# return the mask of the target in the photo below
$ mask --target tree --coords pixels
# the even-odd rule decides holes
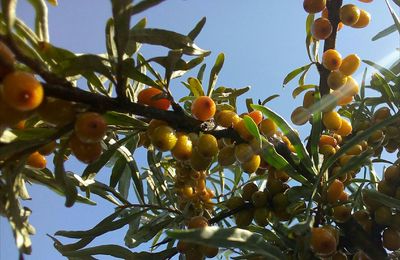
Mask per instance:
[[[303,106],[294,110],[292,122],[299,125],[310,122],[311,131],[303,143],[294,128],[278,114],[264,106],[270,99],[248,102],[249,114],[238,117],[235,98],[248,90],[216,87],[216,80],[224,62],[223,54],[219,55],[211,71],[210,80],[205,79],[203,60],[209,53],[193,44],[205,23],[202,19],[188,35],[157,29],[147,29],[144,19],[130,29],[129,22],[132,16],[163,1],[144,1],[134,4],[127,1],[112,1],[113,18],[106,23],[107,55],[75,54],[48,43],[45,6],[37,3],[37,27],[34,32],[14,16],[15,1],[2,1],[2,96],[1,121],[4,126],[0,150],[1,164],[1,212],[13,227],[17,245],[22,253],[30,253],[29,235],[33,230],[28,221],[29,209],[21,207],[19,200],[28,197],[24,182],[38,182],[64,195],[68,208],[77,202],[90,203],[89,193],[96,194],[117,205],[116,211],[88,231],[58,231],[56,235],[79,239],[77,243],[66,245],[54,237],[55,247],[63,256],[83,258],[100,253],[130,259],[149,257],[160,259],[171,257],[180,252],[189,260],[217,254],[229,248],[246,257],[279,259],[286,255],[296,258],[340,257],[365,254],[374,259],[384,259],[388,251],[398,250],[398,196],[399,170],[397,164],[381,159],[383,147],[388,153],[397,151],[397,100],[399,76],[398,62],[386,69],[372,62],[364,61],[380,70],[372,79],[360,84],[350,77],[361,61],[355,54],[344,57],[334,50],[339,19],[348,26],[362,26],[368,23],[368,15],[355,6],[343,5],[341,1],[305,1],[305,10],[310,13],[307,19],[307,47],[310,63],[288,74],[284,85],[300,75],[299,86],[294,92],[294,97],[305,90]],[[123,247],[111,245],[93,247],[87,246],[96,236],[129,225],[126,243],[129,248],[152,239],[158,245],[156,253],[134,253]],[[184,84],[191,93],[177,102],[169,86],[171,81],[198,66],[197,76],[186,78]],[[160,45],[170,49],[167,56],[147,58],[138,53],[140,44]],[[144,172],[138,169],[132,154],[138,146],[146,146],[149,169]],[[64,166],[66,156],[89,164],[81,176],[70,174]],[[126,171],[132,178],[137,196],[129,199],[116,186],[125,179]],[[113,162],[110,184],[99,183],[94,175],[109,162]],[[316,68],[320,75],[319,85],[305,85],[304,78],[310,68]],[[381,181],[374,173],[373,165],[378,162],[390,163]],[[55,172],[46,169],[43,154],[54,153]],[[89,89],[75,86],[78,76],[87,80]],[[326,4],[329,15],[326,20],[313,15],[322,11]],[[381,97],[365,96],[366,87],[378,91]],[[318,43],[324,41],[322,60],[317,55]],[[376,37],[397,29],[396,24]],[[164,70],[156,71],[154,64],[161,66]],[[390,8],[397,25],[398,20]],[[40,76],[40,83],[33,75]]]

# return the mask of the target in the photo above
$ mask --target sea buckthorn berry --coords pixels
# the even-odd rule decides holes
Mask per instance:
[[[226,207],[231,210],[239,207],[245,204],[245,202],[243,198],[241,197],[235,196],[228,199],[228,201],[226,203]]]
[[[235,152],[235,148],[232,146],[226,146],[219,151],[218,156],[218,161],[219,165],[224,167],[233,165],[236,161]]]
[[[360,9],[360,16],[357,22],[350,27],[357,28],[362,28],[366,27],[370,23],[371,17],[371,15],[366,11],[362,9]]]
[[[349,197],[349,194],[347,192],[343,191],[340,195],[338,199],[340,202],[344,202],[348,201]]]
[[[42,169],[46,168],[46,158],[38,152],[36,151],[28,156],[26,164],[32,167],[38,169]]]
[[[211,157],[216,156],[219,150],[218,147],[218,143],[216,138],[213,135],[209,134],[201,134],[198,140],[197,147],[198,151],[202,156],[207,157]]]
[[[179,133],[177,135],[177,141],[174,147],[171,151],[171,153],[177,160],[181,160],[182,161],[190,159],[192,152],[192,147],[193,149],[192,142],[187,134]]]
[[[312,14],[320,12],[326,7],[326,0],[304,0],[303,5],[303,7],[305,11]]]
[[[384,180],[390,183],[396,183],[400,182],[400,167],[397,165],[392,165],[385,169],[384,174]]]
[[[322,11],[321,16],[322,17],[328,19],[329,19],[329,16],[328,9],[326,8]],[[337,31],[339,31],[343,28],[344,24],[341,22],[338,23]]]
[[[381,180],[383,181],[379,181],[377,187],[379,192],[385,194],[389,196],[394,196],[396,191],[396,187],[393,185],[394,183],[387,182],[386,180]]]
[[[344,75],[349,76],[355,73],[359,67],[361,62],[360,58],[355,54],[350,54],[343,59],[341,65],[339,69]]]
[[[39,107],[37,111],[41,119],[46,122],[53,125],[58,126],[62,126],[74,121],[76,116],[76,112],[73,103],[61,99],[51,98],[46,98]]]
[[[298,107],[294,110],[293,111],[291,115],[291,121],[296,125],[303,125],[308,122],[311,116],[310,111],[307,109],[301,106],[299,107]]]
[[[256,208],[254,212],[254,220],[256,223],[258,225],[263,227],[269,224],[269,220],[272,218],[272,214],[270,210],[264,207],[258,207],[260,208]]]
[[[312,35],[316,40],[324,40],[328,38],[331,35],[332,31],[332,26],[329,20],[325,18],[317,18],[312,25],[311,29]]]
[[[319,147],[319,153],[327,157],[334,155],[336,152],[336,151],[335,147],[334,147],[330,145],[323,145]]]
[[[368,139],[368,143],[372,144],[376,144],[381,142],[381,140],[382,142],[385,136],[383,131],[381,130],[377,130],[375,131],[370,135]]]
[[[249,144],[245,143],[242,143],[235,146],[235,152],[234,152],[236,160],[240,162],[240,163],[244,163],[248,161],[253,158],[254,153],[252,148]]]
[[[347,76],[342,73],[342,72],[338,70],[333,70],[335,71],[331,71],[327,79],[327,83],[329,87],[333,90],[336,90],[345,85],[347,81]]]
[[[336,139],[332,136],[328,135],[323,135],[325,134],[321,135],[319,142],[319,146],[328,145],[332,145],[330,146],[336,147],[337,143],[338,144]]]
[[[232,127],[237,124],[240,120],[240,118],[234,111],[228,110],[223,110],[216,113],[214,117],[216,124],[227,128]]]
[[[102,152],[102,148],[100,143],[84,143],[78,138],[74,135],[70,138],[69,142],[69,146],[72,152],[78,160],[79,160],[84,163],[91,163],[97,160],[100,156]]]
[[[342,205],[340,205],[333,208],[333,217],[337,222],[341,222],[341,223],[345,222],[351,217],[351,213],[352,209],[350,206]]]
[[[338,251],[333,254],[331,259],[334,260],[346,260],[348,259],[347,255],[344,252]]]
[[[324,228],[320,227],[316,227],[318,228],[312,228],[311,231],[310,246],[311,248],[316,254],[321,255],[328,255],[332,254],[336,251],[337,243],[335,237],[329,231]]]
[[[282,192],[274,195],[272,199],[272,205],[275,211],[285,211],[286,208],[289,204],[288,195]]]
[[[384,230],[383,234],[383,238],[382,242],[384,247],[389,250],[392,251],[398,250],[400,247],[400,233],[396,230],[392,228],[388,228]]]
[[[185,253],[185,259],[196,260],[202,260],[204,259],[204,255],[198,250],[198,246],[196,245],[195,247],[191,248],[187,251]]]
[[[15,71],[11,73],[6,75],[3,80],[2,93],[3,100],[9,105],[15,109],[21,111],[30,111],[38,107],[41,103],[43,99],[44,95],[44,91],[42,86],[40,82],[31,74],[26,72],[19,71]]]
[[[239,212],[234,215],[235,219],[235,222],[238,228],[244,228],[250,225],[253,220],[254,214],[254,209],[251,209],[247,210],[243,210]]]
[[[234,130],[239,134],[241,138],[247,141],[250,141],[253,137],[251,133],[248,130],[245,125],[245,123],[243,119],[241,119],[236,123],[238,124],[234,125]]]
[[[350,122],[347,120],[343,118],[341,118],[341,124],[340,128],[335,131],[335,133],[343,137],[345,137],[351,134],[352,130],[352,126]]]
[[[339,13],[341,22],[344,24],[348,26],[351,26],[355,24],[358,20],[360,16],[360,9],[355,5],[351,4],[347,4],[342,6]]]
[[[283,192],[288,188],[288,186],[280,180],[272,179],[268,179],[267,184],[267,188],[270,195],[273,196],[276,194]]]
[[[168,126],[168,125],[165,121],[154,119],[153,119],[149,122],[146,132],[147,135],[150,139],[150,137],[156,128],[160,126]]]
[[[340,88],[339,87],[339,91],[342,95],[342,97],[347,97],[356,95],[359,91],[359,85],[358,83],[353,77],[349,76],[347,78],[346,84]]]
[[[205,157],[200,154],[197,149],[198,148],[194,148],[192,151],[192,154],[190,158],[190,166],[191,166],[193,170],[200,171],[208,170],[207,169],[211,163],[213,158],[211,157]]]
[[[374,112],[373,116],[373,120],[376,124],[377,123],[385,119],[390,117],[391,115],[390,109],[387,107],[381,107]]]
[[[344,190],[344,186],[342,182],[336,179],[328,186],[327,193],[327,200],[329,203],[333,203],[337,201],[341,194]]]
[[[351,155],[359,155],[363,150],[362,146],[358,144],[355,145],[353,145],[347,152],[346,150],[346,154]]]
[[[242,191],[242,198],[246,201],[251,201],[252,199],[253,194],[258,191],[258,187],[255,183],[251,182],[250,182],[243,186]]]
[[[153,87],[149,87],[140,91],[137,98],[138,98],[138,103],[152,107],[164,110],[168,110],[170,106],[171,102],[167,98],[163,97],[162,96],[163,91],[159,89]]]
[[[197,119],[203,121],[209,120],[209,119],[213,117],[216,112],[216,107],[215,103],[210,97],[206,96],[198,96],[193,102],[191,108],[192,115]]]
[[[39,148],[38,152],[42,155],[45,156],[50,155],[55,149],[57,144],[56,141],[52,141],[48,143]]]
[[[26,112],[17,110],[5,103],[2,97],[0,95],[0,127],[4,126],[5,127],[12,127],[19,123],[21,121],[26,119],[30,116],[30,112]]]
[[[314,94],[315,96],[315,91],[311,90],[307,92],[306,92],[303,99],[303,107],[305,108],[309,108],[315,103],[315,99]]]
[[[250,174],[255,172],[258,168],[260,164],[261,159],[259,155],[253,155],[251,159],[248,161],[241,164],[241,169],[242,167],[243,172]]]
[[[86,112],[79,115],[75,123],[74,131],[75,129],[75,134],[82,142],[89,143],[93,143],[100,142],[104,137],[106,133],[107,129],[107,124],[103,117],[99,114],[94,112]]]
[[[264,135],[264,136],[269,137],[273,136],[277,131],[278,130],[277,126],[274,121],[273,121],[270,119],[263,119],[259,125],[260,132]]]
[[[189,229],[194,228],[203,228],[208,226],[208,221],[205,217],[201,216],[194,216],[189,220],[188,225],[187,225]]]
[[[283,182],[287,182],[290,178],[290,177],[284,170],[280,170],[276,169],[275,170],[271,172],[274,174],[274,178]]]
[[[218,255],[219,250],[218,247],[202,245],[199,246],[199,251],[208,258],[212,258]]]
[[[161,151],[168,151],[172,149],[173,149],[176,144],[177,140],[177,136],[176,135],[175,130],[168,126],[163,125],[158,127],[157,127],[153,132],[150,137],[152,143],[155,147]]]
[[[194,244],[181,240],[179,240],[176,247],[179,253],[185,254],[190,248],[194,247]]]
[[[6,75],[10,73],[14,70],[15,58],[15,57],[12,51],[2,42],[0,42],[0,79],[4,77]]]
[[[252,118],[256,125],[260,124],[260,123],[263,119],[263,115],[261,111],[257,110],[255,110],[251,111],[248,115],[249,116]]]
[[[323,54],[322,59],[322,63],[325,68],[329,70],[338,70],[342,62],[342,58],[340,53],[337,50],[333,49],[327,49]]]
[[[325,127],[329,130],[339,130],[342,124],[342,120],[339,114],[335,111],[329,111],[331,112],[327,112],[323,113],[322,120]]]
[[[375,222],[381,225],[388,226],[391,224],[392,213],[390,208],[385,206],[380,206],[375,210],[374,215]]]
[[[268,194],[262,191],[257,191],[252,194],[252,201],[253,205],[257,208],[261,207],[265,207],[267,205],[268,201]]]

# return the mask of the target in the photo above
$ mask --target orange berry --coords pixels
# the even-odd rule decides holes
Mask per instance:
[[[263,116],[263,115],[261,111],[255,110],[253,111],[252,111],[247,115],[250,116],[252,118],[256,125],[260,124],[261,120],[262,122]]]
[[[306,124],[309,120],[311,116],[310,111],[307,109],[301,106],[299,107],[298,107],[294,110],[293,111],[291,115],[291,121],[296,125],[302,125]]]
[[[343,59],[339,69],[344,75],[349,76],[355,73],[358,68],[359,68],[361,61],[359,57],[355,54],[350,54]]]
[[[344,205],[340,205],[333,208],[333,218],[338,222],[342,222],[342,223],[347,221],[351,216],[352,207]]]
[[[0,79],[2,78],[13,71],[14,70],[15,58],[15,57],[11,50],[2,42],[0,42]]]
[[[46,144],[40,148],[39,148],[38,152],[42,155],[46,156],[49,155],[55,150],[56,146],[56,141],[52,141],[47,144]]]
[[[329,70],[338,70],[342,62],[342,58],[340,53],[337,50],[333,49],[329,49],[323,53],[322,59],[322,63],[325,68]]]
[[[18,123],[14,125],[14,128],[20,130],[25,129],[26,121],[25,119],[18,122]]]
[[[348,5],[343,5],[340,10],[340,19],[343,24],[350,26],[356,24],[360,16],[360,10],[356,5],[350,4],[346,4]]]
[[[100,156],[102,152],[102,148],[100,143],[83,143],[79,138],[74,135],[70,138],[69,142],[69,146],[72,152],[78,160],[79,160],[84,163],[91,163],[97,160]]]
[[[253,137],[251,133],[248,130],[245,125],[245,123],[243,119],[241,119],[236,123],[238,124],[234,125],[234,130],[239,134],[241,138],[247,141],[251,140]]]
[[[252,148],[249,144],[245,143],[242,143],[235,146],[235,150],[234,152],[236,160],[240,162],[240,163],[244,163],[248,161],[253,157],[254,153]]]
[[[341,118],[341,124],[340,128],[335,131],[335,133],[343,137],[350,135],[352,132],[352,127],[351,123],[347,120],[343,118]]]
[[[360,16],[357,22],[350,27],[357,28],[362,28],[366,27],[370,23],[371,17],[371,16],[367,11],[360,9]]]
[[[273,121],[270,119],[263,119],[259,125],[260,132],[264,135],[264,136],[269,137],[273,136],[277,131],[277,126],[274,121]]]
[[[322,12],[321,17],[328,19],[328,10],[326,7]],[[339,31],[343,28],[344,24],[341,22],[339,22],[338,25],[337,31]]]
[[[162,126],[157,127],[152,133],[150,137],[151,142],[158,150],[163,151],[168,151],[173,149],[176,144],[177,140],[177,136],[176,135],[175,130],[170,127],[165,125],[160,125]]]
[[[319,142],[319,146],[328,145],[332,145],[330,146],[336,147],[337,143],[337,141],[334,137],[329,135],[323,135],[325,134],[321,135]]]
[[[144,89],[138,94],[138,103],[163,110],[167,110],[170,106],[170,100],[162,96],[163,91],[157,88],[152,87],[148,87],[150,88]]]
[[[342,123],[342,119],[339,114],[335,111],[329,111],[331,112],[327,112],[323,113],[322,120],[325,127],[329,130],[336,130],[340,129]]]
[[[219,150],[218,147],[218,143],[216,138],[213,135],[209,134],[201,134],[199,138],[197,144],[197,149],[200,154],[204,157],[211,157],[216,156]]]
[[[316,227],[318,228],[312,228],[311,231],[311,235],[310,244],[311,248],[316,254],[321,255],[328,255],[333,254],[336,250],[337,243],[335,238],[330,231],[326,230],[327,229],[320,227]]]
[[[303,99],[303,107],[305,108],[309,108],[315,103],[315,99],[314,94],[315,96],[315,91],[311,90],[307,92],[306,92]]]
[[[179,133],[177,135],[177,141],[174,147],[171,151],[171,153],[177,160],[181,160],[182,161],[190,159],[192,152],[193,147],[192,142],[187,134]]]
[[[329,203],[333,203],[336,202],[341,195],[344,190],[344,186],[342,182],[336,179],[329,185],[329,186],[327,190],[327,199]]]
[[[221,149],[218,154],[218,161],[219,165],[224,167],[233,165],[234,164],[236,160],[235,155],[235,148],[232,146],[226,146]]]
[[[239,116],[233,111],[229,110],[224,110],[217,112],[214,117],[216,124],[227,128],[232,127],[241,120]]]
[[[100,142],[104,137],[106,133],[107,129],[107,124],[104,119],[100,114],[93,112],[86,112],[79,115],[75,123],[75,127],[74,128],[76,136],[83,142],[88,143],[93,143]]]
[[[324,40],[328,38],[331,35],[332,31],[332,26],[329,20],[325,18],[319,18],[315,20],[312,26],[311,30],[313,37],[317,40]]]
[[[260,164],[261,158],[259,155],[253,155],[251,159],[248,161],[241,164],[241,169],[242,167],[243,172],[250,174],[256,171],[258,168]]]
[[[208,120],[213,117],[216,112],[216,107],[215,103],[210,97],[206,96],[198,96],[193,102],[191,107],[191,111],[194,117],[199,120],[204,121]]]
[[[39,107],[37,111],[39,115],[42,120],[48,123],[56,126],[60,126],[65,125],[75,120],[76,112],[73,103],[61,99],[51,98],[46,98]]]
[[[9,105],[14,108],[21,111],[30,111],[38,107],[41,103],[43,99],[44,93],[43,88],[41,84],[32,74],[25,72],[19,71],[15,71],[5,76],[3,80],[2,93],[4,101]]]
[[[325,8],[326,4],[326,0],[304,0],[303,5],[304,10],[307,12],[312,14],[320,12]]]
[[[330,72],[330,73],[327,79],[327,81],[328,85],[331,89],[336,90],[343,86],[347,81],[347,76],[338,70],[337,70]]]
[[[396,230],[392,228],[388,228],[384,230],[383,235],[383,246],[387,249],[391,251],[394,251],[400,248],[400,233]]]
[[[188,223],[187,226],[189,229],[196,228],[203,228],[208,226],[208,221],[205,217],[201,216],[195,216],[191,218]]]
[[[46,158],[38,152],[37,151],[31,154],[30,154],[27,160],[27,165],[31,166],[31,167],[39,169],[43,169],[46,168]]]

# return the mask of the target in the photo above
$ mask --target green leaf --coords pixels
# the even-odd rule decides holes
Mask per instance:
[[[170,31],[159,29],[152,29],[147,28],[143,29],[138,29],[130,31],[129,38],[137,42],[163,46],[172,49],[182,49],[183,54],[200,56],[198,55],[206,56],[210,54],[210,51],[208,51],[201,49],[193,43],[193,41],[187,36]]]
[[[143,0],[133,6],[129,7],[129,11],[130,15],[134,15],[142,12],[145,11],[150,8],[159,4],[165,0]]]
[[[263,104],[263,106],[269,102],[279,97],[281,95],[277,94],[273,94],[275,95],[272,95],[264,99],[261,103],[262,106]]]
[[[247,230],[236,228],[207,227],[202,229],[178,230],[174,230],[166,231],[168,236],[177,239],[200,244],[229,248],[238,248],[244,250],[249,250],[267,257],[270,259],[284,259],[284,256],[279,248],[266,242],[260,234],[253,233]]]
[[[393,92],[391,88],[384,78],[382,78],[379,74],[375,74],[375,77],[379,80],[379,84],[376,85],[378,85],[380,89],[379,89],[383,97],[390,108],[394,111],[395,111],[394,107],[392,103],[396,104],[398,107],[399,103],[398,99],[396,99]]]
[[[114,21],[115,35],[115,42],[117,50],[118,59],[121,61],[123,56],[125,52],[129,37],[129,28],[131,13],[130,9],[132,4],[132,0],[112,0],[112,12]]]
[[[139,50],[142,44],[134,41],[132,41],[134,40],[129,38],[126,48],[126,54],[129,56],[131,56]],[[147,20],[148,19],[144,18],[142,19],[130,29],[130,31],[138,29],[144,29],[147,23]]]
[[[372,38],[372,41],[375,41],[388,35],[394,32],[396,32],[397,28],[395,24],[394,24],[390,26],[378,33]]]
[[[386,0],[385,1],[386,3],[388,8],[395,23],[398,33],[400,34],[400,21],[393,9],[391,7],[388,1]]]
[[[2,11],[4,14],[5,20],[7,27],[8,32],[11,33],[16,19],[16,12],[17,0],[3,0],[1,1],[2,5]]]
[[[216,83],[218,78],[218,75],[221,70],[224,63],[225,58],[224,53],[220,53],[217,57],[215,62],[214,65],[211,70],[210,75],[207,93],[207,96],[211,96]]]
[[[205,95],[203,89],[202,85],[198,79],[197,78],[189,77],[188,80],[189,86],[192,93],[195,97],[203,96]]]
[[[318,86],[311,84],[307,84],[309,85],[301,85],[297,87],[297,88],[293,90],[292,95],[293,98],[295,98],[304,91],[306,90],[313,89],[314,89]]]
[[[45,42],[49,42],[48,21],[48,11],[47,6],[44,0],[29,0],[30,4],[34,7],[36,15],[35,16],[35,29],[36,33],[40,40]]]
[[[388,207],[396,209],[400,209],[400,200],[396,199],[392,197],[372,189],[366,189],[361,192],[363,192],[363,196],[367,196],[370,199],[374,200],[374,201],[384,205]]]
[[[396,75],[391,71],[371,61],[367,60],[361,60],[365,63],[375,68],[376,69],[385,76],[387,81],[391,81],[395,79],[396,77]]]
[[[287,136],[291,143],[294,147],[301,162],[308,169],[310,173],[314,173],[313,164],[309,156],[298,135],[283,118],[276,113],[270,109],[266,107],[258,105],[252,105],[253,109],[261,111],[265,115],[276,123],[283,133],[283,134]]]
[[[203,17],[196,25],[188,34],[188,36],[191,40],[195,40],[195,39],[199,34],[203,28],[206,22],[206,17]]]
[[[312,63],[298,68],[297,68],[289,73],[285,78],[283,82],[283,87],[287,84],[293,79],[301,73],[309,69],[312,64]]]
[[[400,117],[400,113],[398,113],[386,119],[385,119],[378,123],[359,133],[346,141],[346,143],[332,156],[323,162],[320,172],[324,172],[325,171],[337,161],[339,157],[345,154],[345,153],[355,145],[360,143],[361,141],[365,140],[369,139],[368,138],[374,131],[379,130],[383,128],[388,125],[392,124],[394,122]]]
[[[125,60],[124,60],[122,68],[122,75],[149,86],[157,86],[158,84],[153,80],[151,78],[144,74],[134,66],[134,60],[132,59],[127,59]]]
[[[244,121],[245,126],[250,133],[255,137],[257,141],[261,143],[261,136],[258,128],[253,119],[249,116],[245,115],[243,119]]]
[[[310,48],[311,43],[313,39],[311,32],[311,28],[314,21],[315,14],[310,14],[307,16],[306,23],[306,48],[308,57],[311,62],[313,61],[313,59],[311,55]]]
[[[309,142],[309,146],[307,143],[307,148],[310,147],[309,150],[314,162],[314,165],[319,166],[319,155],[318,148],[320,136],[322,132],[323,128],[322,123],[322,115],[321,111],[318,110],[313,113],[312,120],[312,127]],[[315,102],[320,102],[321,98],[320,93],[316,91],[314,94]]]
[[[116,62],[117,52],[117,48],[114,40],[115,34],[114,20],[111,18],[107,21],[105,30],[106,42],[106,47],[108,55],[110,62],[112,65]]]
[[[172,78],[180,77],[181,76],[188,71],[192,69],[203,62],[204,58],[205,57],[199,56],[187,62],[185,60],[181,59],[178,60],[175,65],[174,72],[172,75]],[[167,57],[155,57],[148,60],[150,61],[148,62],[153,61],[159,64],[165,68],[169,67],[168,66],[168,61]]]

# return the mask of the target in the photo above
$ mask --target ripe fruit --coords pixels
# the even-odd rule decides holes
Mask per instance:
[[[342,182],[336,179],[329,185],[329,186],[327,190],[327,198],[328,202],[332,203],[336,202],[344,190],[344,186]]]
[[[241,197],[233,196],[235,197],[231,197],[226,203],[226,207],[231,210],[239,207],[243,205],[244,205],[245,202],[243,198]]]
[[[45,156],[49,155],[55,150],[56,146],[56,141],[52,141],[47,144],[41,147],[38,151],[41,155]]]
[[[394,229],[390,228],[388,228],[384,230],[383,235],[383,246],[387,249],[393,251],[394,251],[400,248],[400,235],[398,231]]]
[[[320,227],[316,227],[318,228],[312,228],[311,231],[311,235],[310,244],[311,248],[316,254],[321,255],[328,255],[333,254],[336,250],[337,243],[335,237],[329,231],[324,228]]]
[[[269,137],[273,136],[277,131],[277,126],[274,121],[273,121],[270,119],[263,119],[259,125],[260,132],[264,135],[264,136]]]
[[[251,209],[247,210],[243,210],[235,214],[235,222],[238,228],[244,228],[250,225],[253,219],[254,215],[254,209]]]
[[[242,198],[246,201],[251,201],[252,199],[253,194],[258,191],[258,187],[255,183],[251,182],[250,182],[243,186],[242,191]]]
[[[158,127],[157,127],[153,132],[150,137],[151,142],[155,147],[161,151],[168,151],[174,148],[175,145],[177,141],[177,137],[175,131],[175,130],[168,126],[163,125]]]
[[[26,72],[19,71],[15,71],[7,75],[3,80],[2,92],[3,100],[9,105],[15,109],[22,111],[30,111],[38,107],[41,103],[44,95],[44,91],[42,86],[38,80],[31,74]]]
[[[188,225],[187,225],[189,229],[194,228],[203,228],[208,226],[208,221],[205,217],[201,216],[194,216],[189,220]]]
[[[303,99],[303,107],[305,108],[309,108],[315,103],[315,99],[314,94],[315,96],[315,91],[311,90],[307,92],[306,92]]]
[[[331,112],[327,112],[323,113],[322,120],[325,127],[329,130],[336,130],[340,129],[342,122],[342,120],[339,114],[335,111],[329,111]]]
[[[370,23],[371,17],[369,13],[367,11],[360,9],[360,16],[357,22],[350,27],[357,28],[362,28],[366,27]]]
[[[310,111],[307,109],[301,106],[299,107],[298,107],[292,112],[291,117],[291,121],[296,125],[303,125],[308,122],[311,116]]]
[[[385,206],[381,206],[377,208],[374,213],[375,222],[381,225],[383,225],[387,226],[391,224],[392,213],[390,208],[389,208]]]
[[[400,180],[400,167],[397,165],[392,165],[385,169],[384,174],[384,180],[390,183],[398,183]]]
[[[168,110],[171,104],[169,100],[165,98],[161,98],[163,91],[159,89],[152,87],[148,87],[150,88],[144,89],[138,94],[138,103],[160,109],[164,110]]]
[[[199,120],[204,121],[208,120],[213,117],[216,111],[216,107],[215,103],[210,97],[206,96],[198,96],[193,102],[191,107],[191,111],[194,117]]]
[[[325,8],[326,4],[326,0],[304,0],[303,5],[304,10],[309,13],[316,13],[320,12]]]
[[[218,255],[219,250],[218,247],[208,246],[204,245],[200,245],[199,247],[199,251],[208,258],[212,258]]]
[[[214,117],[216,124],[227,128],[232,127],[237,124],[240,120],[240,118],[234,111],[228,110],[223,110],[218,112],[217,112]]]
[[[171,151],[171,154],[178,160],[184,161],[189,159],[192,153],[192,142],[187,134],[179,133],[177,135],[177,141],[174,147]]]
[[[13,71],[15,62],[15,57],[11,50],[2,42],[0,42],[0,79],[2,78]]]
[[[325,68],[329,70],[338,70],[342,62],[342,58],[340,53],[337,50],[333,49],[329,49],[323,53],[322,59],[322,63]]]
[[[335,133],[343,137],[350,135],[352,131],[352,127],[351,123],[347,120],[343,118],[341,118],[341,124],[340,128],[335,131]]]
[[[355,73],[356,69],[357,70],[360,65],[361,61],[359,57],[355,54],[351,54],[347,56],[342,60],[342,63],[339,69],[344,75],[349,76]]]
[[[41,119],[46,122],[53,125],[57,126],[61,126],[69,123],[75,120],[76,112],[73,103],[61,99],[51,98],[46,98],[39,107],[37,111]]]
[[[234,152],[236,160],[240,162],[240,163],[244,163],[248,161],[253,158],[254,153],[252,148],[249,144],[245,143],[242,143],[235,146],[235,152]]]
[[[331,35],[332,31],[332,26],[329,20],[325,18],[319,18],[315,20],[312,26],[311,30],[313,37],[317,40],[324,40],[328,38]]]
[[[234,130],[239,134],[241,138],[247,141],[251,140],[253,137],[251,133],[250,133],[246,127],[243,119],[240,119],[234,126]]]
[[[342,73],[341,71],[337,70],[331,72],[330,73],[327,79],[328,86],[333,90],[336,90],[346,84],[347,80],[347,76]]]
[[[207,169],[208,168],[212,161],[212,157],[205,157],[203,156],[199,153],[197,148],[196,148],[192,150],[192,154],[190,158],[190,165],[192,168],[193,169],[197,171],[203,171]]]
[[[256,191],[256,192],[252,194],[252,201],[253,205],[257,208],[264,207],[267,205],[268,201],[268,194],[266,192],[260,191]]]
[[[86,112],[79,115],[75,123],[74,129],[76,135],[82,142],[89,143],[93,143],[100,142],[104,137],[106,133],[107,129],[107,125],[104,119],[100,114],[93,112]]]
[[[352,208],[349,206],[341,205],[333,208],[333,218],[338,222],[344,222],[348,220],[351,216],[351,214]]]
[[[321,135],[319,142],[319,146],[328,145],[332,145],[330,146],[336,147],[337,143],[337,141],[334,137],[329,135],[323,135],[325,134]]]
[[[100,143],[84,143],[78,138],[74,135],[70,138],[69,142],[69,146],[72,152],[78,160],[82,161],[84,163],[91,163],[97,160],[100,156],[102,152],[102,148]]]
[[[271,211],[268,209],[264,207],[265,208],[256,208],[254,212],[254,220],[256,223],[258,225],[263,227],[269,224],[269,220],[271,217]]]
[[[7,104],[4,100],[0,91],[0,126],[10,127],[14,126],[20,122],[20,121],[25,119],[29,117],[30,113],[17,110]]]
[[[255,110],[253,111],[252,111],[247,115],[250,116],[252,118],[256,125],[260,124],[261,120],[262,122],[263,116],[263,115],[261,111]]]
[[[241,164],[241,169],[242,167],[243,172],[250,174],[254,172],[258,169],[259,166],[261,161],[261,157],[258,155],[253,155],[251,159],[248,161]]]
[[[334,147],[330,145],[323,145],[319,147],[319,153],[320,153],[325,156],[328,157],[335,154],[336,152],[336,151],[335,147]]]
[[[350,26],[354,25],[358,20],[360,16],[360,10],[356,5],[350,4],[346,4],[348,5],[343,5],[340,10],[340,20],[341,20],[343,24]]]
[[[216,155],[217,155],[219,149],[218,148],[218,144],[217,140],[213,135],[209,134],[202,134],[199,138],[197,144],[197,149],[200,154],[205,157],[212,157]]]
[[[46,168],[46,158],[37,151],[28,156],[26,164],[32,167],[38,169],[42,169]]]
[[[235,148],[232,146],[226,146],[221,149],[218,154],[218,162],[220,166],[229,166],[234,164],[236,160],[234,150],[235,152]]]

